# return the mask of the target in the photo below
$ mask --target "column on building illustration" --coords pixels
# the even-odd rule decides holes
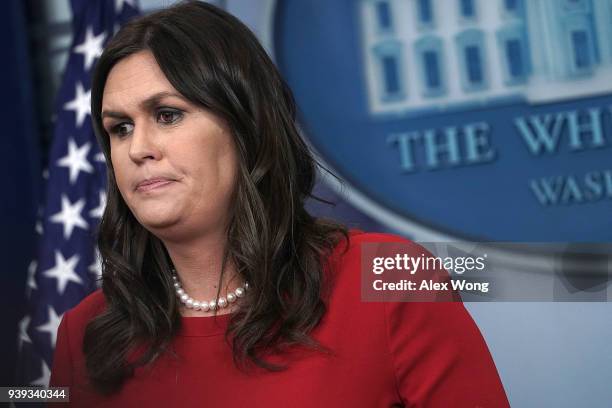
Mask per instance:
[[[532,51],[530,55],[533,62],[533,73],[529,81],[527,99],[531,102],[541,103],[596,94],[608,93],[612,91],[612,0],[531,0],[526,2],[527,28]]]
[[[590,0],[532,0],[526,2],[530,40],[533,45],[531,56],[534,63],[534,73],[550,81],[560,81],[591,74],[594,66],[597,62],[597,52],[595,40],[594,20],[592,13],[592,5]]]
[[[595,27],[600,60],[601,65],[606,66],[612,65],[612,0],[593,0],[593,13]]]

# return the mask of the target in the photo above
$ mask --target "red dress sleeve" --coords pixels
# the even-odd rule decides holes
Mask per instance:
[[[426,303],[396,302],[385,304],[385,313],[390,351],[394,365],[399,396],[406,407],[423,408],[449,407],[462,408],[499,408],[510,407],[496,368],[485,342],[477,326],[461,302]]]
[[[49,386],[52,387],[68,387],[72,386],[73,378],[72,358],[71,355],[68,324],[69,311],[66,311],[63,317],[58,328],[56,343]]]

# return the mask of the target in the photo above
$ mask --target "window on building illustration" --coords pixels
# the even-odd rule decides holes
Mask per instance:
[[[396,56],[390,55],[382,57],[383,75],[384,77],[385,93],[389,95],[395,94],[399,93],[400,89],[398,62]]]
[[[465,61],[467,69],[467,75],[468,81],[472,84],[476,85],[480,85],[483,81],[482,60],[480,49],[477,45],[470,45],[465,48]]]
[[[417,0],[419,22],[422,24],[428,25],[433,23],[433,11],[432,7],[431,0]]]
[[[508,67],[509,76],[514,79],[521,78],[525,75],[525,70],[522,51],[521,43],[519,39],[509,39],[505,45],[506,59]]]
[[[376,17],[379,29],[382,31],[390,31],[392,28],[391,7],[388,1],[378,1],[375,6],[376,10]]]
[[[465,18],[473,18],[475,17],[475,13],[474,2],[473,0],[460,0],[460,8],[461,16]]]
[[[402,75],[401,45],[398,41],[392,40],[378,44],[374,49],[374,53],[377,59],[378,66],[376,75],[382,102],[388,102],[403,99],[405,94]]]
[[[504,6],[507,12],[517,12],[519,7],[519,0],[503,0],[504,2]]]
[[[487,86],[487,71],[484,46],[484,35],[482,31],[477,29],[470,29],[462,32],[456,38],[457,46],[459,50],[459,60],[462,82],[462,86],[465,91],[470,91],[481,90]]]
[[[432,89],[437,89],[441,86],[440,75],[440,66],[437,52],[433,51],[427,51],[423,53],[423,61],[426,84],[427,88]]]
[[[574,30],[571,34],[571,39],[573,51],[574,64],[576,68],[580,70],[589,68],[592,64],[590,52],[590,45],[588,35],[585,30]]]
[[[531,69],[528,46],[530,45],[526,42],[526,30],[524,24],[512,24],[501,29],[497,32],[498,48],[500,52],[501,64],[503,71],[504,81],[505,85],[517,85],[522,84],[526,81]]]
[[[434,35],[428,35],[421,38],[414,44],[415,56],[415,60],[418,66],[419,82],[421,85],[421,91],[423,96],[428,97],[440,96],[446,93],[446,86],[444,74],[444,68],[442,42],[440,38]]]

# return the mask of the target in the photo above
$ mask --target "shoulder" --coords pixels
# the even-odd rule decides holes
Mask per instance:
[[[106,307],[106,301],[102,289],[97,289],[82,300],[77,305],[66,312],[65,317],[67,329],[71,334],[81,335],[89,321],[104,311]]]
[[[377,232],[366,232],[354,229],[349,231],[349,240],[341,239],[334,249],[326,265],[328,274],[329,286],[337,295],[346,291],[354,301],[361,301],[362,294],[371,292],[372,278],[379,275],[372,275],[372,261],[394,258],[399,254],[404,254],[412,258],[416,258],[433,256],[429,250],[420,244],[402,236],[394,234]],[[438,282],[444,282],[450,278],[448,272],[443,267],[439,269],[423,271],[425,275],[418,274],[422,279],[426,278]],[[403,292],[398,291],[390,293],[377,292],[371,296],[367,296],[371,303],[375,298],[379,302],[388,295],[387,301],[396,301],[404,296]],[[448,300],[461,301],[460,295],[454,292],[448,293],[444,292],[443,296],[451,296]],[[389,280],[396,276],[392,274],[386,276]],[[421,301],[429,301],[429,297],[423,297]]]
[[[82,347],[84,335],[87,325],[93,318],[104,310],[106,306],[105,298],[101,289],[98,289],[86,297],[78,304],[64,313],[57,332],[57,337],[53,360],[53,367],[50,380],[50,384],[54,386],[69,386],[74,384],[80,378],[85,378],[85,368],[84,357]]]
[[[373,242],[386,242],[409,241],[408,239],[399,235],[389,233],[377,232],[366,232],[362,230],[358,229],[349,229],[349,235],[352,242],[360,242],[364,241]]]
[[[383,243],[398,243],[412,250],[418,250],[422,251],[423,247],[416,243],[402,236],[390,233],[376,232],[367,232],[357,229],[351,229],[349,232],[349,240],[341,239],[336,246],[331,256],[332,261],[339,267],[338,263],[342,264],[353,261],[358,263],[363,244]]]
[[[383,244],[396,243],[412,252],[416,253],[421,247],[412,241],[402,236],[388,233],[376,232],[367,232],[357,229],[350,229],[348,236],[348,240],[341,238],[330,255],[326,265],[330,287],[335,297],[341,296],[351,298],[353,303],[360,302],[361,274],[361,269],[362,253],[367,244]]]
[[[86,319],[94,316],[100,313],[105,309],[106,305],[106,301],[102,289],[97,289],[82,300],[74,307],[70,310],[71,318],[77,320],[82,319]]]

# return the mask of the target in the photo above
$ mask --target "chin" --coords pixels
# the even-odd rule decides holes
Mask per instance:
[[[175,225],[179,222],[179,217],[174,214],[161,214],[157,212],[153,214],[140,214],[136,217],[140,224],[152,232],[169,228]]]

